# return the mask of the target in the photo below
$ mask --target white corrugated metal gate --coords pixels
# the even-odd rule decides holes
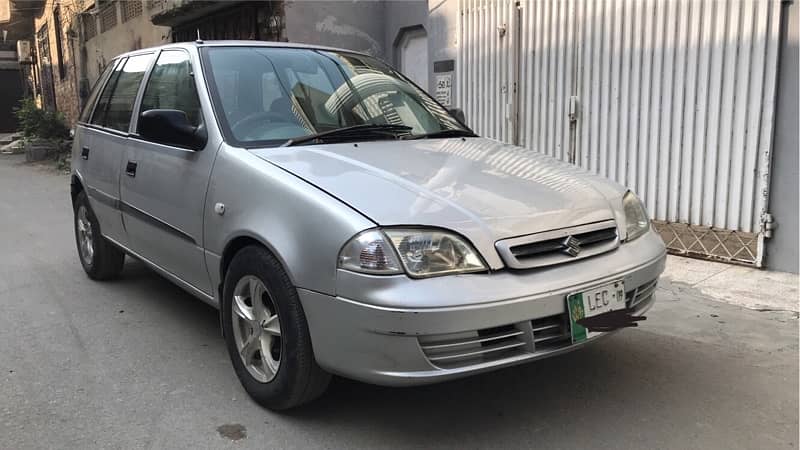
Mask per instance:
[[[529,147],[609,177],[633,189],[643,200],[672,252],[761,266],[763,242],[766,229],[769,175],[778,54],[781,0],[550,0],[517,2],[509,0],[461,0],[456,95],[469,123],[479,134]]]

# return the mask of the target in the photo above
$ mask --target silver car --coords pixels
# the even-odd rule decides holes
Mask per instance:
[[[101,74],[76,127],[71,185],[79,259],[90,279],[103,280],[120,274],[126,254],[140,260],[193,295],[219,309],[222,330],[233,367],[246,391],[259,403],[271,409],[287,409],[312,400],[324,391],[332,374],[381,385],[400,386],[426,384],[489,371],[569,351],[619,328],[635,326],[654,301],[654,290],[665,263],[665,246],[650,226],[646,211],[635,194],[612,182],[536,152],[475,136],[457,112],[449,111],[391,67],[372,56],[341,50],[281,43],[201,41],[136,51],[116,57]]]

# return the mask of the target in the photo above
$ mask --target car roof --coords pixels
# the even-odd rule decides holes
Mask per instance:
[[[248,40],[212,40],[208,41],[199,40],[192,42],[187,42],[171,43],[158,46],[140,49],[132,51],[115,56],[115,58],[125,57],[164,49],[179,48],[185,49],[207,47],[253,47],[276,48],[287,48],[344,52],[349,53],[370,56],[362,52],[338,48],[308,44],[298,43]]]

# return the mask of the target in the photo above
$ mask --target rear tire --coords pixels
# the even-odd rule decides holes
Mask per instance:
[[[74,203],[74,228],[79,259],[87,275],[94,280],[107,280],[118,276],[124,266],[125,253],[102,236],[100,226],[83,190],[77,194]]]
[[[273,410],[285,410],[310,402],[324,393],[330,380],[330,375],[321,369],[315,361],[307,322],[296,290],[279,261],[267,250],[258,246],[248,246],[239,251],[234,257],[225,276],[222,304],[222,323],[225,340],[234,369],[241,383],[249,395],[260,405]]]

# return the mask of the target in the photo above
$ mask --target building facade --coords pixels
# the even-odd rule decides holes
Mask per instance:
[[[222,1],[216,2],[185,0],[15,0],[18,8],[37,9],[33,20],[35,63],[30,76],[36,98],[41,107],[61,111],[70,123],[75,122],[93,84],[108,61],[120,53],[170,42],[224,39],[296,42],[345,48],[368,53],[396,64],[406,61],[421,48],[428,48],[425,34],[428,6],[426,1],[324,1]],[[418,81],[427,82],[424,64],[415,64]]]

